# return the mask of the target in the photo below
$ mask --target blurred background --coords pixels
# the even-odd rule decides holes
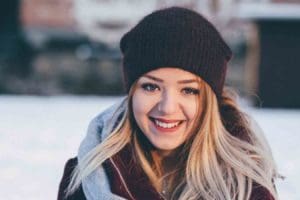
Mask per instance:
[[[240,102],[244,109],[254,117],[263,129],[272,148],[280,171],[287,179],[278,183],[278,189],[281,199],[300,199],[299,188],[300,171],[296,167],[300,162],[299,134],[300,126],[300,58],[300,0],[92,0],[9,0],[0,2],[0,147],[0,195],[6,199],[55,199],[65,160],[75,155],[80,142],[84,136],[89,120],[124,95],[122,84],[121,65],[122,59],[119,47],[119,39],[144,16],[157,9],[173,6],[187,7],[203,14],[215,25],[234,52],[234,56],[229,64],[226,83],[240,94]]]

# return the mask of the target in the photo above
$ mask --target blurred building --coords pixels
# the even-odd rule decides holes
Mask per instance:
[[[73,9],[73,0],[23,0],[21,4],[20,14],[21,20],[25,34],[29,41],[33,43],[36,47],[40,47],[46,43],[52,38],[62,38],[65,40],[72,39],[77,36],[78,37],[77,29],[76,31],[74,16],[72,11]]]
[[[8,1],[1,1],[0,4],[0,93],[9,92],[9,89],[6,87],[8,82],[14,82],[15,79],[25,78],[29,75],[31,58],[34,52],[30,45],[26,41],[23,36],[21,24],[19,18],[20,0],[12,0]],[[14,76],[8,76],[8,74],[14,74]]]
[[[58,27],[70,27],[74,26],[74,18],[72,12],[73,0],[23,0],[22,2],[21,15],[22,21],[24,26],[37,26]]]
[[[283,1],[275,0],[267,2],[258,4],[253,2],[241,3],[237,5],[236,17],[245,21],[251,22],[255,25],[256,33],[255,38],[251,41],[256,43],[255,47],[256,51],[253,50],[251,58],[254,58],[258,61],[250,65],[246,66],[248,79],[248,87],[252,88],[260,98],[256,102],[257,106],[269,107],[300,108],[300,93],[296,92],[300,83],[298,76],[300,72],[300,61],[298,58],[300,50],[300,1]]]

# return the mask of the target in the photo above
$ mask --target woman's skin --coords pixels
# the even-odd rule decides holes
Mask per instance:
[[[166,67],[151,71],[144,75],[138,80],[136,90],[134,91],[132,100],[134,117],[139,127],[151,143],[157,150],[157,152],[162,158],[172,154],[180,145],[184,143],[188,136],[197,115],[197,109],[201,112],[201,105],[199,109],[197,103],[201,97],[200,93],[199,78],[195,75],[182,69]]]

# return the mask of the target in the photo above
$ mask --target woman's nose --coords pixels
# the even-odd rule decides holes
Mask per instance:
[[[178,107],[178,99],[174,94],[170,93],[167,93],[163,95],[158,105],[158,111],[162,114],[167,115],[175,113]]]

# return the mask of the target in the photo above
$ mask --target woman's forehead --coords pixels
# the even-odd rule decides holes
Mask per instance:
[[[178,68],[172,67],[165,67],[154,70],[153,70],[145,74],[140,78],[143,79],[151,79],[158,82],[176,82],[180,84],[189,83],[194,83],[192,82],[198,83],[201,79],[200,77],[192,73]]]

